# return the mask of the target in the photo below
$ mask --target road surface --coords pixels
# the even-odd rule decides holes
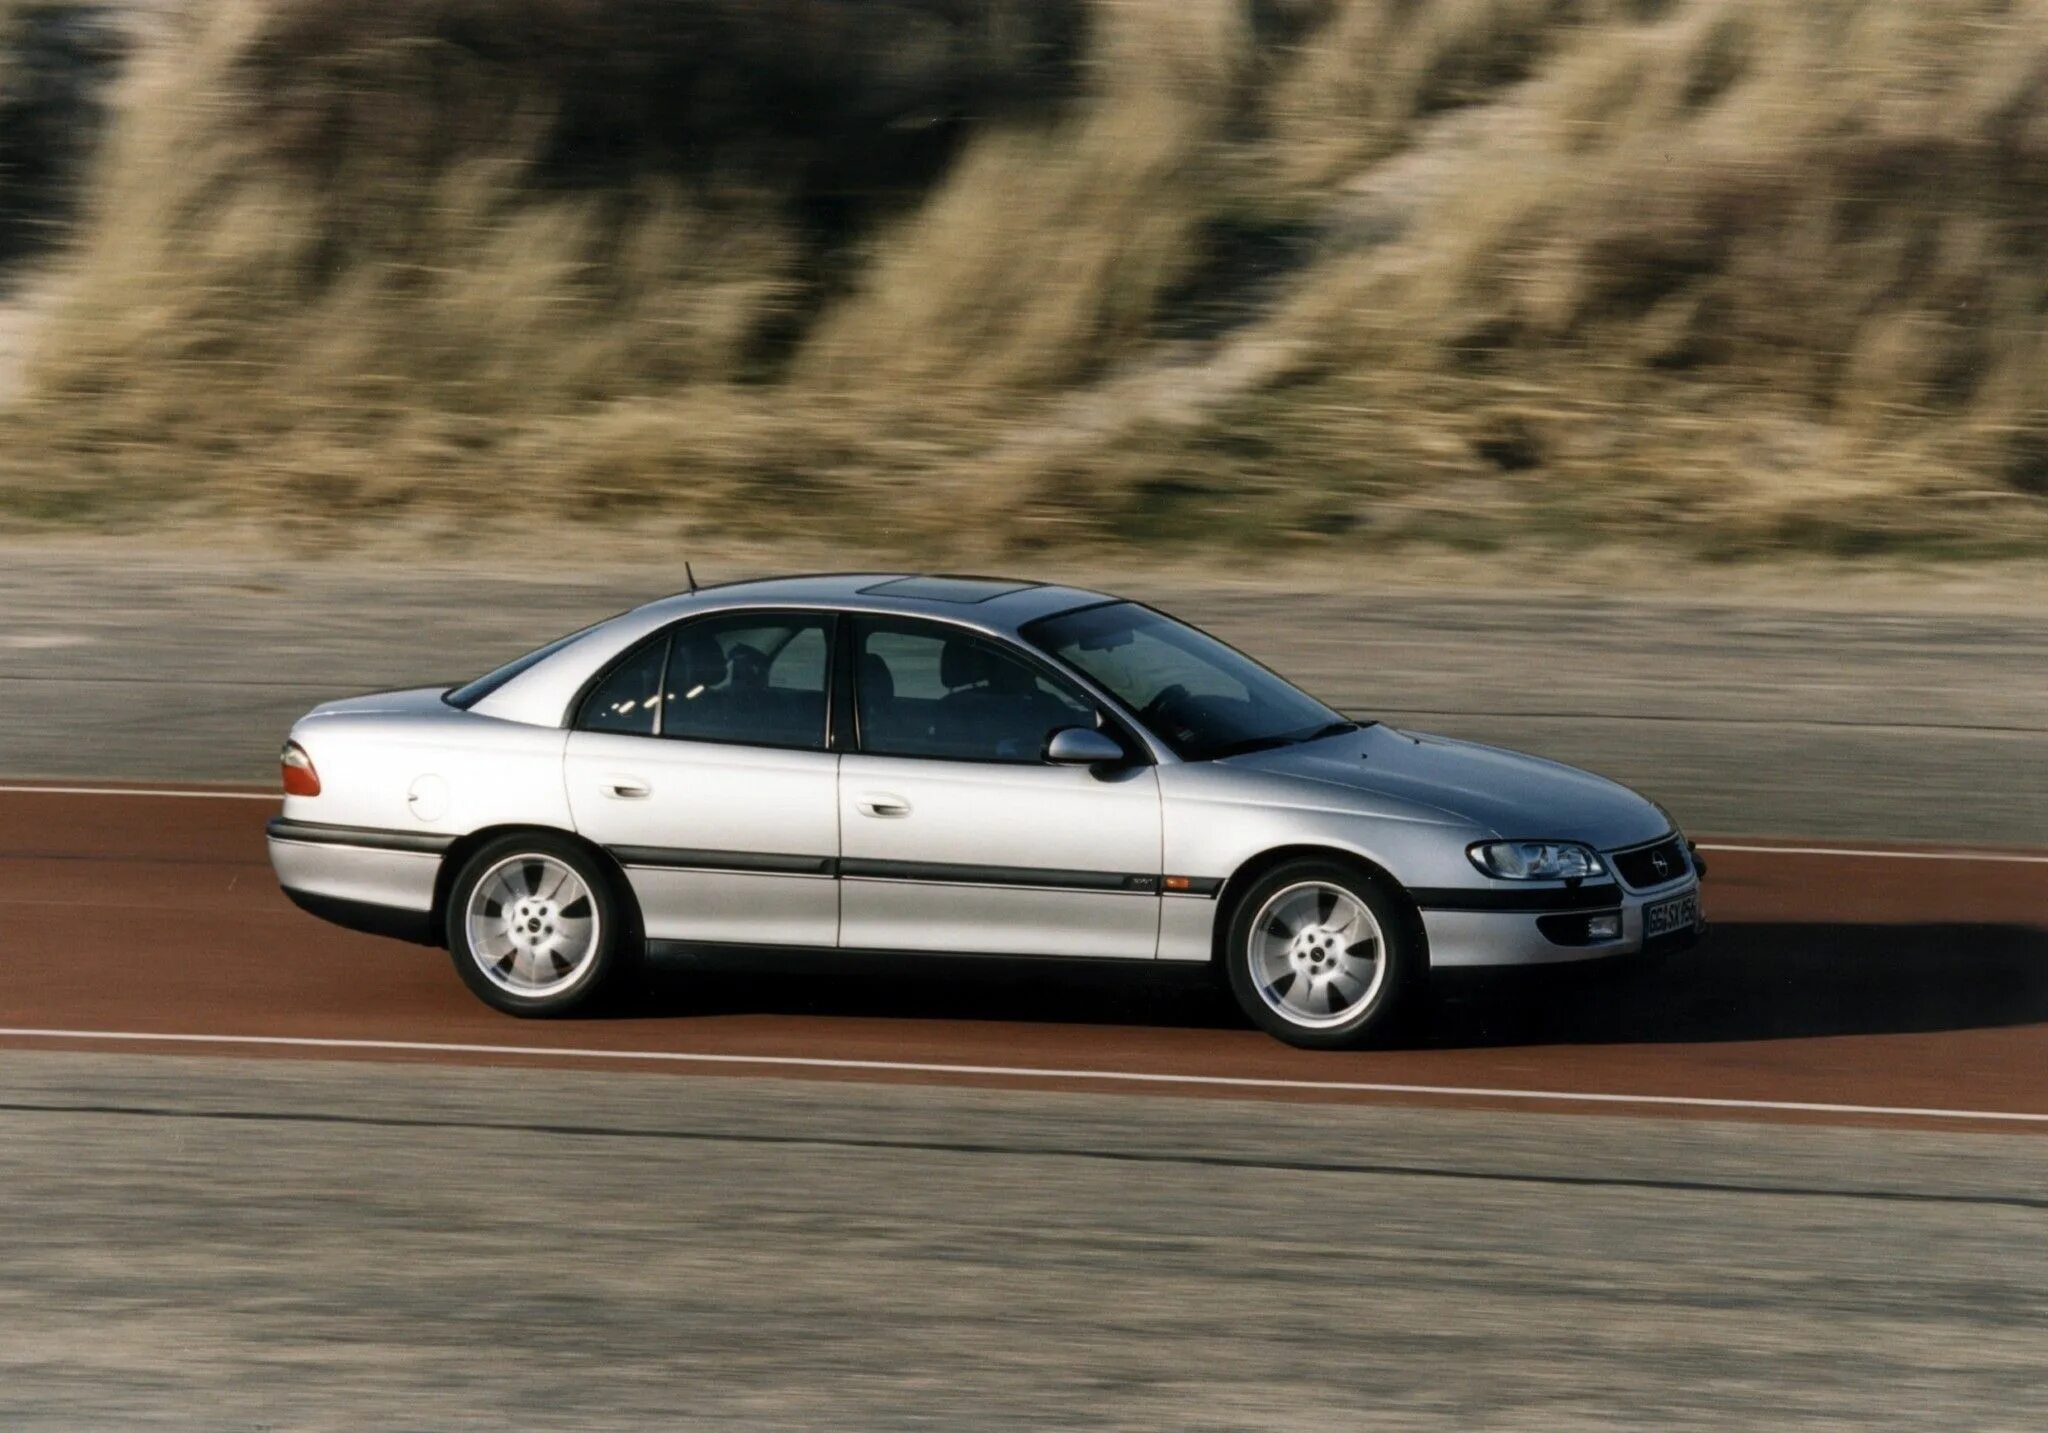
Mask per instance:
[[[1395,1429],[1722,1427],[2037,1427],[2048,1417],[2048,920],[2048,860],[2034,855],[1714,850],[1706,895],[1717,926],[1687,971],[1654,988],[1536,984],[1456,992],[1413,1048],[1333,1056],[1289,1050],[1250,1030],[1206,987],[1141,971],[833,975],[783,983],[679,971],[636,1014],[555,1024],[511,1021],[471,1000],[439,953],[330,929],[280,897],[263,858],[264,797],[0,791],[0,956],[9,975],[0,1048],[0,1425],[12,1429],[696,1428]]]

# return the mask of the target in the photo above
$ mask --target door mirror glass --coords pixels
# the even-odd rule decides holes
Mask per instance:
[[[1121,762],[1127,759],[1126,752],[1118,742],[1100,730],[1081,727],[1069,727],[1054,732],[1048,740],[1045,751],[1045,761],[1051,764],[1069,766],[1096,766]]]

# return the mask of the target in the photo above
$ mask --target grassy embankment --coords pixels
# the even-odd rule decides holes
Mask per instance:
[[[13,521],[118,524],[224,512],[331,534],[340,519],[504,520],[558,514],[715,535],[792,531],[958,559],[1138,542],[1368,552],[1374,545],[1647,542],[1715,556],[1800,551],[1975,555],[2048,549],[2048,3],[2032,0],[942,0],[208,0],[135,53],[66,251],[41,270],[56,294],[0,410],[0,511]]]

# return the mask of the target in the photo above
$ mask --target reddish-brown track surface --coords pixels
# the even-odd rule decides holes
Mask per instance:
[[[1103,1089],[1070,1076],[1083,1071],[1383,1084],[2048,1115],[2048,863],[1715,851],[1705,894],[1715,931],[1681,969],[1660,980],[1630,985],[1547,974],[1457,984],[1411,1048],[1338,1055],[1295,1052],[1245,1027],[1205,985],[1140,971],[1035,971],[964,963],[958,974],[682,975],[664,980],[633,1016],[529,1023],[492,1013],[467,993],[441,953],[341,931],[296,911],[278,892],[264,853],[265,803],[170,795],[0,792],[0,1026],[10,1030],[313,1038],[1014,1067],[1070,1072],[1031,1083]],[[283,1046],[271,1053],[552,1063],[544,1054],[375,1051]],[[1207,1093],[1489,1104],[1492,1098],[1210,1086]],[[853,1069],[785,1069],[786,1074],[1015,1083],[1017,1078]],[[87,1048],[116,1042],[9,1034],[4,1046]],[[1726,1113],[1861,1120],[1854,1113],[1734,1109]],[[248,1046],[142,1046],[240,1055]],[[738,1064],[668,1069],[774,1073]]]

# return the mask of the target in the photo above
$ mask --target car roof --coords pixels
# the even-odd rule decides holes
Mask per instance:
[[[557,725],[590,676],[646,638],[685,616],[762,608],[820,609],[943,620],[1014,638],[1022,627],[1039,618],[1122,599],[1090,590],[1009,578],[879,571],[803,575],[745,580],[708,586],[662,598],[595,625],[478,700],[470,709],[474,714],[546,726]]]
[[[758,606],[828,607],[840,610],[949,619],[1008,633],[1039,618],[1119,598],[1097,591],[1010,577],[893,571],[872,571],[770,577],[710,585],[650,602],[636,612],[665,620],[695,611]]]

